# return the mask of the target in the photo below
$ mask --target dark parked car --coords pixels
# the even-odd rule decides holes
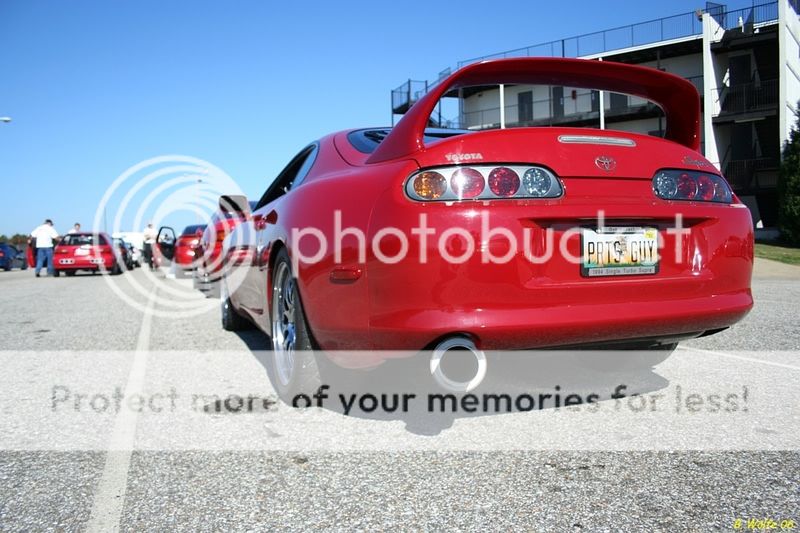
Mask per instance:
[[[8,271],[14,268],[27,269],[28,265],[27,259],[25,253],[13,245],[6,243],[0,243],[0,267],[4,270]]]
[[[124,265],[127,270],[131,270],[135,267],[133,259],[133,255],[128,243],[120,238],[113,238],[114,248],[118,258],[118,262],[122,265]]]

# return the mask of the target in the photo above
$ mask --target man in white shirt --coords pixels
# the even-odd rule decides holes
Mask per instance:
[[[68,234],[73,234],[82,232],[81,231],[81,224],[76,222],[73,227],[73,228],[68,231]]]
[[[55,241],[60,236],[53,226],[52,220],[46,219],[44,223],[32,231],[30,235],[32,239],[35,239],[36,247],[36,262],[35,273],[36,277],[40,277],[40,272],[46,260],[48,273],[52,277],[55,273],[53,261],[53,249]]]
[[[153,252],[153,247],[156,243],[157,235],[156,231],[153,226],[152,222],[147,224],[147,226],[143,232],[143,255],[147,264],[150,266],[151,270],[155,268],[155,264]]]

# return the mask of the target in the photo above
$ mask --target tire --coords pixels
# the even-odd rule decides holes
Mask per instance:
[[[58,277],[60,276],[60,272],[59,270],[55,270],[54,273],[54,277]]]
[[[220,296],[221,306],[221,320],[222,328],[227,331],[239,331],[247,329],[250,327],[250,323],[236,311],[231,302],[227,290],[223,290]]]
[[[122,273],[122,269],[120,263],[116,262],[115,262],[110,272],[111,275],[114,276],[118,275]]]
[[[296,396],[303,394],[310,398],[321,386],[320,368],[314,352],[314,343],[303,308],[296,280],[292,272],[290,259],[286,250],[282,249],[278,254],[272,272],[272,305],[270,310],[272,350],[271,356],[267,357],[267,370],[272,383],[280,398],[289,405],[294,406]],[[305,403],[301,401],[300,406],[304,407]]]

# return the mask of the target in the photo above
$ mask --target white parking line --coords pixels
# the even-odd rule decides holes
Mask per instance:
[[[774,362],[761,359],[748,357],[722,352],[690,347],[685,347],[681,346],[680,349],[687,351],[691,351],[735,359],[783,368],[800,371],[800,366],[791,365],[783,363]]]
[[[127,485],[131,457],[134,444],[139,413],[134,410],[121,409],[116,418],[109,444],[103,473],[95,493],[90,519],[87,528],[88,533],[118,531]],[[125,390],[124,397],[140,394],[143,386],[147,361],[153,312],[158,286],[154,286],[150,293],[142,321],[131,368]]]

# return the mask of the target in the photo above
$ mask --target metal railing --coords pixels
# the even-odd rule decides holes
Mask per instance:
[[[731,160],[724,167],[725,176],[735,191],[746,191],[755,189],[770,188],[776,186],[777,175],[777,171],[779,167],[779,160],[775,158],[755,158],[751,159]],[[775,172],[763,173],[766,171],[773,171]]]
[[[429,84],[427,81],[413,80],[410,79],[392,91],[392,111],[399,109],[404,106],[410,107],[414,103],[422,96],[426,93],[429,88]]]
[[[599,54],[611,51],[649,44],[662,41],[702,34],[702,23],[693,12],[673,16],[581,35],[468,59],[458,62],[459,68],[468,64],[489,59],[541,56],[550,57],[576,57]]]
[[[769,2],[740,9],[728,11],[722,13],[714,17],[724,30],[731,30],[740,27],[746,27],[750,25],[758,26],[766,23],[770,23],[777,20],[779,11],[778,2]]]
[[[489,59],[538,56],[557,57],[576,57],[594,55],[663,41],[702,35],[702,21],[695,12],[681,14],[562,39],[477,57],[457,62],[459,68],[468,64]],[[714,13],[713,16],[724,30],[732,29],[739,26],[740,20],[747,24],[760,24],[778,20],[778,2],[774,1],[732,11]]]
[[[543,43],[468,59],[458,62],[458,68],[474,62],[490,59],[516,57],[578,57],[596,55],[618,50],[670,40],[702,35],[702,22],[695,11],[681,14]],[[718,22],[723,29],[728,30],[747,25],[757,26],[773,22],[778,19],[778,1],[773,1],[729,11],[709,10],[710,15]],[[407,109],[435,84],[410,80],[392,91],[392,110]],[[439,73],[438,83],[448,72],[448,68]],[[702,83],[698,88],[702,95]]]
[[[779,98],[779,90],[778,79],[755,81],[748,83],[722,87],[713,91],[715,100],[718,104],[712,116],[718,116],[726,114],[758,111],[776,106]]]

